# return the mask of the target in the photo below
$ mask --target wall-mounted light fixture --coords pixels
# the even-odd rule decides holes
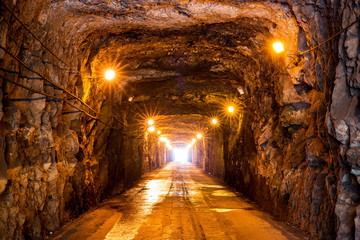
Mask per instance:
[[[149,132],[154,132],[155,131],[155,127],[154,126],[150,126],[148,129]]]
[[[273,49],[274,47],[275,52],[280,53],[284,51],[284,47],[282,43],[280,42],[275,42],[273,45]]]
[[[233,106],[228,106],[228,111],[229,113],[233,113],[235,109],[234,108]]]
[[[114,70],[108,69],[110,70],[105,71],[105,79],[110,81],[114,79],[115,78],[115,74]]]
[[[218,120],[215,118],[214,117],[211,121],[211,122],[213,125],[217,125],[218,124]]]

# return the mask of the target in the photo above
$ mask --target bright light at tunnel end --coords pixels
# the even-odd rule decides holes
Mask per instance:
[[[173,149],[174,158],[175,162],[183,163],[188,162],[188,149],[183,147],[177,147]]]

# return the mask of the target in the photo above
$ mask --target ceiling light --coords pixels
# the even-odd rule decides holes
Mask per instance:
[[[115,72],[112,70],[107,70],[105,73],[105,79],[108,80],[113,80],[115,76]]]
[[[158,129],[157,134],[161,134],[161,131],[159,130]]]
[[[195,136],[199,139],[203,136],[201,135],[203,134],[199,133]]]
[[[278,53],[280,53],[284,51],[284,47],[282,43],[280,42],[275,42],[273,45],[274,50]]]
[[[154,120],[153,119],[149,119],[148,122],[149,125],[153,125],[154,124]]]
[[[152,126],[148,128],[149,133],[150,132],[154,132],[155,131],[155,127],[153,126]]]
[[[216,125],[218,122],[219,121],[215,118],[214,117],[211,121],[213,125]]]
[[[233,106],[229,106],[228,108],[228,112],[233,113],[234,111],[234,107]]]

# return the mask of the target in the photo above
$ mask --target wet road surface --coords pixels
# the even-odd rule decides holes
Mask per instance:
[[[138,184],[123,194],[115,197],[71,222],[55,233],[52,239],[62,240],[97,239],[117,240],[140,239],[200,239],[243,239],[248,240],[257,239],[261,240],[306,239],[287,226],[274,220],[266,213],[257,210],[255,206],[246,202],[223,185],[206,175],[202,171],[191,164],[170,163],[162,169],[146,174]]]

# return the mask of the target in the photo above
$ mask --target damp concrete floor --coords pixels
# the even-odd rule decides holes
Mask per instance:
[[[269,214],[260,210],[253,204],[241,198],[228,188],[190,163],[173,163],[168,164],[161,169],[146,174],[135,186],[124,193],[113,198],[101,204],[68,224],[53,234],[51,239],[62,240],[97,240],[102,239],[115,240],[146,239],[179,239],[190,240],[211,239],[215,240],[236,239],[250,240],[254,239],[263,240],[307,239],[299,231],[273,219]]]

